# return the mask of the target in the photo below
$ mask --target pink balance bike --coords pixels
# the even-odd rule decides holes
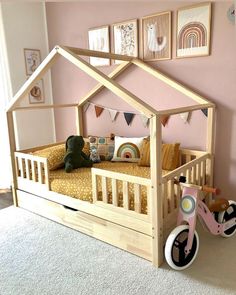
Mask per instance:
[[[203,187],[191,184],[185,184],[185,177],[180,177],[180,180],[175,183],[180,184],[183,190],[180,202],[178,217],[177,222],[177,226],[169,235],[166,241],[165,250],[165,257],[168,264],[175,270],[183,270],[190,266],[196,258],[199,248],[199,238],[195,229],[196,225],[197,215],[199,218],[201,223],[208,231],[214,235],[220,235],[224,237],[230,237],[236,233],[236,202],[232,201],[228,201],[224,199],[220,199],[216,201],[208,208],[206,204],[203,201],[204,197],[203,192],[216,194],[220,193],[218,189],[203,186]]]

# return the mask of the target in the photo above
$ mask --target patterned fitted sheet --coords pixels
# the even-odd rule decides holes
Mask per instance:
[[[74,169],[71,173],[67,173],[62,169],[50,171],[50,178],[51,190],[58,193],[82,200],[92,202],[92,189],[91,172],[91,168],[81,168],[77,169]],[[136,176],[147,178],[150,178],[150,167],[141,167],[136,164],[138,163],[117,162],[103,161],[103,162],[94,164],[93,167],[126,174]],[[146,187],[142,186],[141,187],[142,204],[141,205],[143,213],[146,213],[147,197]],[[118,202],[119,206],[123,207],[122,190],[122,181],[117,181],[119,201]],[[134,204],[134,192],[133,185],[129,185],[129,189],[130,209],[133,210]],[[108,202],[112,203],[111,185],[111,181],[108,180]],[[98,196],[101,200],[101,179],[102,178],[98,177]],[[164,174],[168,171],[163,171]]]

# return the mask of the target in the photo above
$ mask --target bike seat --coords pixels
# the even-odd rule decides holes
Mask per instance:
[[[215,200],[209,207],[209,210],[212,212],[218,212],[227,210],[229,206],[229,204],[228,200],[224,199],[219,199]]]

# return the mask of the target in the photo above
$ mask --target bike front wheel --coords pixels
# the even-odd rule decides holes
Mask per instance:
[[[194,231],[194,236],[193,240],[192,247],[189,254],[185,255],[185,248],[187,244],[188,239],[189,227],[188,225],[181,225],[177,227],[176,227],[170,234],[167,239],[165,247],[165,256],[166,260],[170,267],[171,267],[176,270],[181,270],[185,269],[191,265],[195,259],[197,255],[199,248],[199,239],[198,235],[196,231]]]
[[[218,222],[220,223],[224,223],[228,221],[233,218],[236,218],[236,202],[230,200],[229,202],[230,206],[225,211],[219,212],[218,217]],[[230,228],[224,231],[221,235],[222,236],[227,238],[233,236],[236,232],[236,225],[235,225]]]

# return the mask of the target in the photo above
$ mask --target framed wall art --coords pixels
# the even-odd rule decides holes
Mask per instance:
[[[177,17],[177,24],[176,49],[176,58],[188,57],[203,56],[209,55],[210,51],[210,35],[211,13],[211,3],[205,3],[183,8],[178,10]]]
[[[143,59],[146,61],[151,61],[169,59],[171,58],[171,11],[166,11],[168,12],[164,12],[148,16],[142,18],[142,45]]]
[[[138,55],[138,21],[139,20],[135,19],[134,20],[130,20],[119,23],[116,23],[112,25],[113,37],[113,51],[116,55],[117,54],[132,56],[137,57]],[[116,60],[118,61],[115,61],[116,64],[121,63],[121,61]]]
[[[109,26],[104,26],[100,27],[89,29],[88,33],[88,37],[89,49],[92,50],[106,52],[110,52],[110,48],[109,31]],[[101,66],[110,65],[110,61],[111,60],[102,58],[94,57],[90,57],[90,64],[94,66]]]
[[[34,72],[41,62],[40,50],[36,49],[29,49],[25,48],[24,51],[25,64],[26,70],[26,75],[30,75]]]
[[[29,102],[30,104],[43,103],[45,102],[44,90],[43,79],[39,80],[31,90],[29,94]]]

